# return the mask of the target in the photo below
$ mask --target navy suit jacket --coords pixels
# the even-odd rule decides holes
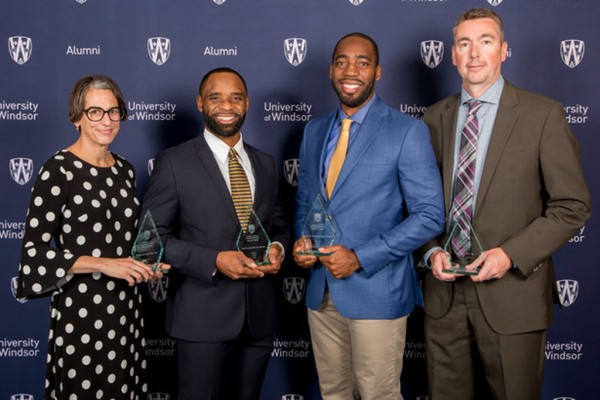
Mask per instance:
[[[167,333],[176,338],[193,341],[214,342],[229,340],[239,334],[247,316],[250,333],[256,338],[272,334],[275,324],[275,296],[270,275],[260,279],[233,280],[219,272],[213,276],[217,255],[220,251],[235,250],[237,237],[240,227],[229,191],[212,153],[203,135],[177,146],[159,153],[155,160],[155,166],[144,197],[142,212],[151,211],[165,247],[164,260],[173,266],[170,274],[166,323]],[[284,246],[290,241],[282,209],[278,203],[278,180],[276,163],[273,157],[245,143],[245,147],[251,161],[256,181],[254,207],[256,213],[272,241],[280,241]]]
[[[393,319],[409,314],[416,305],[422,305],[422,295],[413,266],[412,252],[441,232],[444,224],[443,196],[440,176],[430,142],[428,130],[423,122],[409,117],[390,107],[376,97],[356,135],[352,140],[342,169],[328,205],[328,210],[337,227],[335,243],[354,250],[363,268],[344,279],[336,279],[319,263],[310,270],[306,298],[307,306],[316,310],[322,301],[326,283],[338,312],[350,319]],[[300,152],[300,165],[297,196],[296,236],[300,237],[309,210],[318,194],[326,199],[322,170],[327,137],[336,118],[337,111],[307,123]]]

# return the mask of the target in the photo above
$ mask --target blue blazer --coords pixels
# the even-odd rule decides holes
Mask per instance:
[[[393,319],[409,314],[416,305],[423,305],[422,295],[413,265],[412,252],[443,231],[444,213],[443,195],[440,176],[430,142],[429,131],[423,122],[409,117],[390,107],[376,97],[350,146],[336,185],[328,204],[328,210],[337,225],[335,243],[354,250],[363,268],[345,279],[336,279],[319,263],[310,269],[305,302],[310,309],[317,309],[322,301],[326,283],[338,312],[346,317],[356,319]],[[318,194],[327,199],[322,176],[327,135],[336,119],[337,111],[311,121],[306,125],[300,152],[300,165],[297,196],[296,237],[300,237],[309,210]]]

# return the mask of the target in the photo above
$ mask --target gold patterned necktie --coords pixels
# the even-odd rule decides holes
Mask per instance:
[[[326,182],[326,193],[328,198],[330,198],[338,178],[346,156],[349,141],[350,127],[354,121],[350,119],[343,119],[339,138],[330,162]]]
[[[237,153],[234,148],[230,148],[228,156],[228,163],[230,183],[232,200],[242,229],[245,232],[249,221],[252,209],[252,195],[250,186],[247,177],[243,168],[239,162],[237,157]]]

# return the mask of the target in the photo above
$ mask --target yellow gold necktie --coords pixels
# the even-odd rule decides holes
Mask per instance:
[[[250,186],[246,175],[243,168],[238,160],[236,151],[232,148],[231,148],[228,155],[228,163],[230,183],[232,200],[242,229],[244,232],[246,230],[250,217],[252,209],[252,195]]]
[[[337,144],[330,162],[326,182],[326,193],[328,198],[330,198],[336,183],[345,159],[347,151],[350,131],[350,126],[354,121],[350,119],[343,119],[340,135]]]

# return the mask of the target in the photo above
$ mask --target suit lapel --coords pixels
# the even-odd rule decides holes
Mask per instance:
[[[320,151],[320,153],[315,152],[314,154],[320,154],[318,161],[318,167],[320,184],[319,191],[323,199],[327,199],[325,188],[326,181],[323,179],[324,173],[324,164],[325,162],[327,141],[332,128],[337,116],[337,111],[331,113],[329,117],[324,119],[315,129],[317,138],[315,142],[315,149]]]
[[[478,191],[475,208],[475,219],[477,214],[477,210],[480,208],[492,180],[500,159],[512,132],[517,119],[517,114],[514,109],[518,102],[515,88],[506,81],[500,100],[498,110],[494,124],[492,134]]]
[[[456,135],[456,128],[460,96],[454,96],[446,103],[447,108],[441,115],[441,131],[443,158],[442,172],[444,193],[446,208],[446,214],[449,215],[452,198],[451,200],[453,184],[454,164],[454,154]]]
[[[203,136],[200,136],[196,142],[196,153],[201,163],[207,172],[207,174],[211,180],[214,187],[222,199],[222,203],[228,214],[235,224],[239,225],[239,223],[227,184],[218,166],[213,154]],[[201,190],[208,190],[206,187]]]

